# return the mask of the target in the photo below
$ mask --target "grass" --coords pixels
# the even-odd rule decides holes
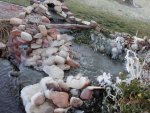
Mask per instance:
[[[150,86],[148,85],[143,87],[138,80],[134,80],[130,83],[132,84],[127,85],[123,83],[119,85],[120,89],[122,90],[122,94],[121,97],[118,102],[123,112],[124,113],[145,113],[143,112],[149,113],[150,111],[149,104],[150,106]]]
[[[6,2],[13,3],[18,5],[27,6],[29,5],[29,0],[0,0]]]
[[[81,18],[83,19],[90,20],[94,20],[98,22],[102,27],[107,29],[111,31],[126,32],[132,34],[130,35],[135,35],[138,30],[139,32],[139,36],[144,37],[142,36],[148,35],[146,36],[150,36],[150,23],[143,22],[136,20],[128,20],[124,18],[117,16],[117,17],[111,14],[103,12],[99,10],[94,9],[93,7],[89,7],[83,4],[81,4],[77,1],[79,0],[67,0],[65,1],[70,10],[74,13],[75,13],[76,16]]]

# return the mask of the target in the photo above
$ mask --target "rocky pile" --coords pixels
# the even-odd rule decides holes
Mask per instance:
[[[71,52],[68,47],[72,44],[69,42],[73,39],[72,37],[65,34],[60,34],[60,29],[64,28],[66,29],[71,28],[69,29],[82,28],[90,28],[95,25],[97,24],[93,22],[91,22],[83,21],[76,18],[73,15],[63,3],[57,0],[47,0],[42,3],[35,3],[31,6],[24,8],[24,12],[21,12],[17,18],[11,18],[10,20],[10,24],[12,24],[13,28],[11,32],[7,46],[8,46],[9,53],[16,59],[17,64],[23,63],[27,66],[41,66],[45,65],[49,66],[56,65],[60,68],[64,70],[66,70],[70,68],[71,67],[77,67],[80,65],[71,59]],[[61,17],[66,22],[77,23],[75,24],[53,24],[56,16]],[[80,22],[80,25],[76,24]]]
[[[64,4],[64,3],[57,0],[45,0],[47,1],[35,3],[31,6],[24,8],[24,12],[22,12],[16,17],[10,19],[10,22],[13,26],[7,45],[8,49],[12,59],[15,59],[16,64],[23,66],[33,67],[38,70],[43,71],[49,76],[41,79],[40,83],[24,87],[21,91],[21,98],[22,98],[26,113],[62,113],[66,112],[70,108],[75,108],[75,109],[80,107],[84,104],[84,100],[88,100],[92,99],[93,90],[100,90],[101,87],[90,86],[90,81],[88,78],[84,77],[80,74],[76,76],[68,76],[65,83],[64,80],[64,71],[72,68],[76,68],[81,65],[73,59],[74,55],[73,51],[70,50],[70,46],[72,45],[71,41],[73,37],[66,34],[61,34],[61,31],[68,29],[72,29],[89,28],[96,27],[96,22],[92,21],[91,22],[83,21],[80,19],[74,17],[73,15]],[[64,24],[61,23],[63,19]],[[57,19],[57,24],[55,23]]]
[[[79,74],[75,76],[68,76],[68,77],[65,83],[62,79],[56,80],[55,80],[51,77],[46,77],[42,79],[41,79],[40,83],[28,86],[22,89],[21,93],[21,97],[23,101],[23,103],[25,107],[26,113],[66,113],[70,108],[74,108],[78,111],[82,112],[85,112],[79,110],[82,105],[83,107],[84,102],[93,98],[93,94],[94,90],[98,90],[100,91],[104,88],[93,86],[89,86],[90,84],[90,80],[86,77],[85,77],[80,74]]]
[[[92,47],[97,51],[101,51],[99,52],[105,53],[111,56],[113,60],[114,59],[117,59],[124,60],[124,54],[127,49],[134,51],[137,53],[142,54],[149,51],[150,49],[150,39],[147,39],[149,38],[145,36],[144,38],[140,38],[136,36],[131,37],[130,34],[125,33],[121,33],[115,32],[117,33],[110,34],[110,38],[105,37],[103,34],[99,33],[98,35],[94,34],[91,35]]]

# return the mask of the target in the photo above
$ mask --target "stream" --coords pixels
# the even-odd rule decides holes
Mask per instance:
[[[124,64],[118,61],[114,61],[112,60],[108,57],[102,54],[95,52],[90,48],[86,45],[82,44],[83,45],[80,45],[73,43],[72,50],[73,50],[77,53],[76,58],[80,63],[81,64],[79,69],[72,69],[68,72],[66,72],[66,76],[67,75],[73,74],[74,75],[80,72],[84,74],[84,76],[87,76],[91,79],[89,80],[95,81],[97,77],[98,76],[105,72],[113,74],[115,76],[117,76],[119,72],[124,72]],[[22,108],[22,107],[16,97],[19,97],[19,93],[16,93],[15,95],[14,88],[14,82],[15,82],[12,78],[8,76],[10,70],[11,72],[12,68],[12,67],[8,61],[3,59],[0,59],[0,90],[1,88],[0,95],[0,113],[24,113],[24,111]],[[19,75],[18,81],[20,84],[23,79],[25,82],[25,84],[21,85],[24,86],[36,83],[40,81],[40,79],[44,77],[45,76],[44,74],[39,72],[25,67],[26,68],[21,71],[23,71],[21,75],[20,77]]]

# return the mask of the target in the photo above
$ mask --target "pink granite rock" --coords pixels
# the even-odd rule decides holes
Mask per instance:
[[[68,93],[63,92],[51,91],[47,90],[45,93],[46,98],[47,98],[53,101],[53,103],[57,106],[61,108],[65,108],[69,106],[69,100],[68,102],[69,97]]]
[[[86,88],[87,89],[84,89],[81,93],[80,98],[84,100],[88,100],[92,99],[93,91]]]

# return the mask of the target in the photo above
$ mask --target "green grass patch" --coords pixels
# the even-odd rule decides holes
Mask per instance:
[[[127,19],[117,16],[111,15],[113,14],[103,12],[92,7],[88,6],[85,5],[78,2],[78,0],[67,0],[65,1],[67,5],[73,13],[75,13],[76,16],[83,19],[90,20],[94,20],[98,22],[102,27],[109,30],[110,31],[126,32],[132,34],[130,35],[135,35],[138,30],[139,32],[139,36],[144,37],[142,36],[148,35],[146,36],[150,36],[150,23],[139,21],[137,20]]]
[[[24,6],[28,6],[29,4],[29,0],[0,0],[2,1],[11,3]]]

